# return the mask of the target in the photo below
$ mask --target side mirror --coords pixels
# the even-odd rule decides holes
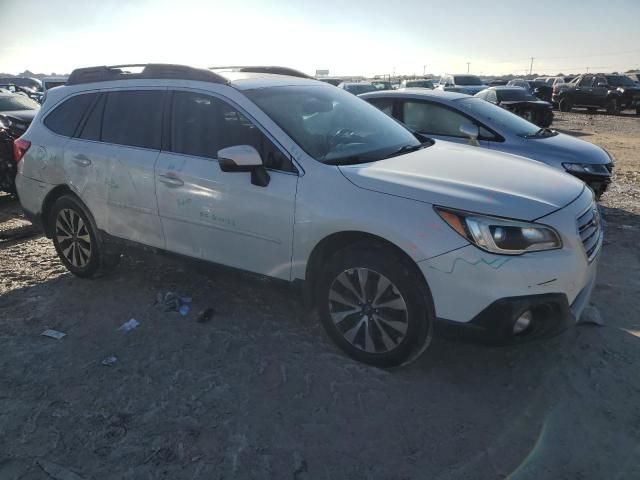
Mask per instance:
[[[479,130],[478,126],[471,123],[462,123],[459,128],[460,133],[469,138],[469,145],[475,146],[479,146],[479,143],[477,139],[479,135]]]
[[[217,152],[218,161],[220,168],[223,172],[251,172],[251,183],[257,186],[266,187],[269,183],[270,177],[263,164],[262,158],[256,149],[249,145],[238,145],[229,147],[222,149]]]

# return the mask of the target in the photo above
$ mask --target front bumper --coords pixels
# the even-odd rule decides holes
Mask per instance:
[[[581,196],[569,205],[537,221],[555,228],[562,238],[563,248],[555,250],[529,253],[517,256],[507,256],[492,254],[470,245],[418,263],[432,292],[437,318],[447,321],[441,324],[452,326],[466,325],[468,330],[498,338],[513,337],[513,325],[519,314],[528,309],[533,311],[535,328],[528,329],[526,336],[548,335],[557,332],[578,321],[589,300],[596,278],[599,251],[603,240],[600,236],[597,255],[590,262],[578,233],[577,220],[593,203],[593,194],[585,188]]]

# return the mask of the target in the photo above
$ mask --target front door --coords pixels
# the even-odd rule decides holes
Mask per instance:
[[[172,95],[167,144],[159,156],[155,171],[159,211],[168,250],[237,268],[284,279],[290,279],[292,251],[294,211],[298,174],[289,157],[239,110],[220,98],[197,91],[174,91]],[[249,172],[222,172],[217,161],[217,150],[234,145],[250,145],[255,147],[261,155],[270,176],[270,183],[265,187],[252,185]]]

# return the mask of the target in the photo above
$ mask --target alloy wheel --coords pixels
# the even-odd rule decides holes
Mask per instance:
[[[62,209],[58,214],[56,221],[55,232],[56,237],[61,253],[70,264],[77,268],[83,268],[88,264],[91,258],[92,250],[91,238],[89,232],[85,223],[78,213],[71,209]]]
[[[329,289],[329,314],[336,327],[346,341],[359,350],[374,354],[388,353],[398,347],[405,337],[409,326],[407,303],[395,285],[385,276],[371,269],[360,267],[346,270],[336,276]]]

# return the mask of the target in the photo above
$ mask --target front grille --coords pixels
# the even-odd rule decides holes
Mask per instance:
[[[578,217],[577,222],[578,232],[584,248],[587,257],[590,262],[596,257],[601,246],[602,232],[600,213],[597,206],[594,201],[587,210]]]

